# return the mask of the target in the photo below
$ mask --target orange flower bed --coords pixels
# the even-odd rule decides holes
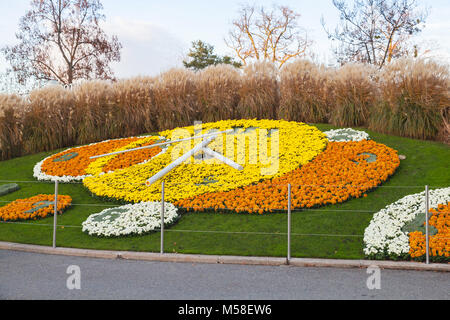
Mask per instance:
[[[48,215],[53,215],[54,211],[54,195],[49,195],[41,194],[36,196],[25,199],[18,199],[0,208],[0,220],[6,221],[25,220],[35,220],[39,218],[44,218]],[[62,195],[58,195],[58,202],[57,207],[59,213],[71,205],[72,199],[70,196]]]
[[[441,256],[450,257],[450,201],[446,205],[440,204],[437,209],[431,209],[430,212],[432,214],[429,220],[429,225],[434,226],[439,232],[435,235],[429,237],[430,256]],[[419,257],[426,254],[426,238],[424,234],[419,231],[409,233],[410,250],[409,252],[412,258]]]
[[[74,148],[65,151],[54,155],[48,158],[42,163],[41,170],[45,174],[53,176],[73,176],[73,177],[86,175],[86,169],[91,162],[95,161],[95,159],[89,159],[93,156],[107,153],[118,148],[125,146],[139,139],[140,138],[132,137],[134,138],[129,138],[106,141],[90,145]],[[78,154],[74,157],[70,158],[74,153]],[[63,159],[66,155],[67,160]]]
[[[107,172],[132,166],[133,165],[141,163],[153,157],[163,150],[159,147],[154,147],[154,148],[138,150],[130,152],[120,154],[116,156],[107,163],[102,169],[103,172]],[[145,144],[134,146],[139,147],[148,146],[154,144],[157,140],[147,143],[143,143]]]
[[[187,209],[202,210],[207,208],[216,210],[229,209],[239,212],[256,212],[260,213],[287,208],[287,184],[291,183],[291,208],[310,208],[323,205],[341,203],[352,197],[357,198],[364,196],[367,191],[379,185],[395,172],[400,162],[396,151],[382,144],[377,143],[371,140],[364,140],[357,142],[330,142],[325,150],[310,162],[295,170],[281,177],[225,192],[207,193],[191,198],[178,201],[174,204]],[[368,153],[376,155],[376,161],[372,162],[364,161],[371,156],[361,153]]]

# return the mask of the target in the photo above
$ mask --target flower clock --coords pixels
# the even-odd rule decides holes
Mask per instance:
[[[160,181],[147,186],[146,181],[193,147],[198,141],[185,139],[181,142],[161,146],[161,142],[170,141],[216,131],[228,133],[219,134],[208,147],[242,166],[243,170],[238,170],[216,159],[200,154],[195,155],[170,171],[163,178],[165,182],[165,199],[178,207],[197,210],[208,209],[253,212],[268,212],[279,209],[285,209],[287,204],[287,185],[292,184],[292,208],[307,208],[342,202],[350,198],[364,196],[367,191],[379,185],[394,173],[400,162],[396,151],[382,144],[369,140],[367,133],[350,129],[333,130],[323,133],[315,127],[302,123],[279,120],[229,120],[203,124],[201,130],[193,126],[164,131],[157,136],[136,137],[111,140],[70,149],[46,158],[35,166],[34,175],[39,179],[59,179],[64,182],[80,180],[95,196],[135,203],[161,200],[161,185]],[[106,153],[114,153],[106,157],[91,158]],[[135,148],[139,150],[125,153],[116,153]],[[158,145],[152,148],[140,148],[153,145]]]
[[[94,195],[102,198],[123,201],[132,204],[153,203],[161,200],[161,180],[165,181],[165,200],[179,209],[228,211],[252,213],[267,213],[287,209],[287,184],[291,184],[292,208],[309,208],[342,202],[352,198],[365,197],[367,192],[383,183],[395,172],[400,163],[396,150],[369,139],[368,133],[351,129],[342,129],[323,132],[313,126],[302,123],[282,120],[227,120],[217,122],[162,131],[156,136],[136,137],[111,140],[69,149],[42,160],[34,167],[34,177],[43,180],[58,179],[64,182],[79,180]],[[133,210],[124,209],[127,214],[120,211],[102,212],[97,220],[86,222],[86,233],[100,235],[113,235],[122,234],[121,227],[114,231],[102,226],[103,221],[111,221],[111,225],[126,226]],[[193,154],[184,161],[173,165],[181,155],[185,155],[204,139],[192,139],[193,136],[207,135],[215,132],[216,136],[207,147],[213,153],[222,155],[222,158],[212,157],[207,151]],[[131,227],[131,234],[148,231],[158,227],[152,224],[142,229]],[[154,183],[147,182],[162,171],[165,175]],[[240,166],[230,166],[224,159]],[[104,154],[108,156],[92,158]]]

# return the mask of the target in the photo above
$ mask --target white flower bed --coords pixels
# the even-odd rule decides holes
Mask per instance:
[[[404,226],[415,218],[418,213],[425,212],[425,192],[415,194],[406,196],[399,200],[389,205],[375,214],[368,227],[366,228],[364,236],[364,253],[368,256],[387,253],[390,256],[398,256],[409,253],[409,235],[401,230]],[[439,204],[446,204],[450,199],[450,187],[433,190],[429,190],[429,208],[437,208]]]
[[[113,237],[131,235],[140,235],[155,230],[160,229],[161,225],[161,202],[142,202],[137,204],[130,204],[114,208],[105,209],[99,213],[90,215],[82,224],[82,231],[94,236]],[[178,217],[177,209],[173,204],[165,202],[164,225],[169,225],[176,221]]]
[[[356,141],[368,140],[370,139],[369,134],[363,131],[355,130],[351,128],[344,128],[346,129],[342,129],[330,130],[323,133],[327,136],[327,137],[329,141],[335,142],[339,142]]]

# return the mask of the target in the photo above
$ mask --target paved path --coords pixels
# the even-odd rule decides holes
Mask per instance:
[[[415,271],[381,270],[381,289],[368,290],[366,283],[369,276],[364,269],[342,269],[277,266],[256,266],[159,262],[101,259],[52,255],[0,250],[0,299],[171,299],[328,299],[449,299],[450,278],[449,273]],[[72,275],[67,273],[67,268],[72,265],[79,266],[81,289],[68,290],[67,279]]]

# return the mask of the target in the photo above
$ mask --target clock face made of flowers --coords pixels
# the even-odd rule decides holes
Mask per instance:
[[[365,192],[379,185],[394,173],[399,164],[398,156],[395,150],[370,140],[365,132],[353,130],[322,132],[315,127],[302,123],[279,120],[229,120],[203,124],[201,130],[193,126],[164,131],[157,136],[137,137],[111,140],[70,149],[45,159],[35,166],[34,176],[40,179],[58,179],[65,181],[82,180],[84,185],[94,194],[101,197],[124,200],[135,203],[161,200],[161,185],[159,181],[148,186],[144,183],[198,143],[192,140],[93,159],[92,156],[137,148],[207,133],[214,131],[233,131],[219,135],[207,147],[241,165],[243,170],[238,170],[216,159],[199,154],[193,155],[165,175],[165,199],[180,207],[199,210],[208,208],[218,210],[227,209],[235,211],[258,212],[268,212],[279,209],[285,209],[287,204],[287,183],[292,184],[292,205],[296,208],[317,206],[345,201],[350,198],[363,196]],[[346,142],[340,142],[344,135],[348,135]]]

